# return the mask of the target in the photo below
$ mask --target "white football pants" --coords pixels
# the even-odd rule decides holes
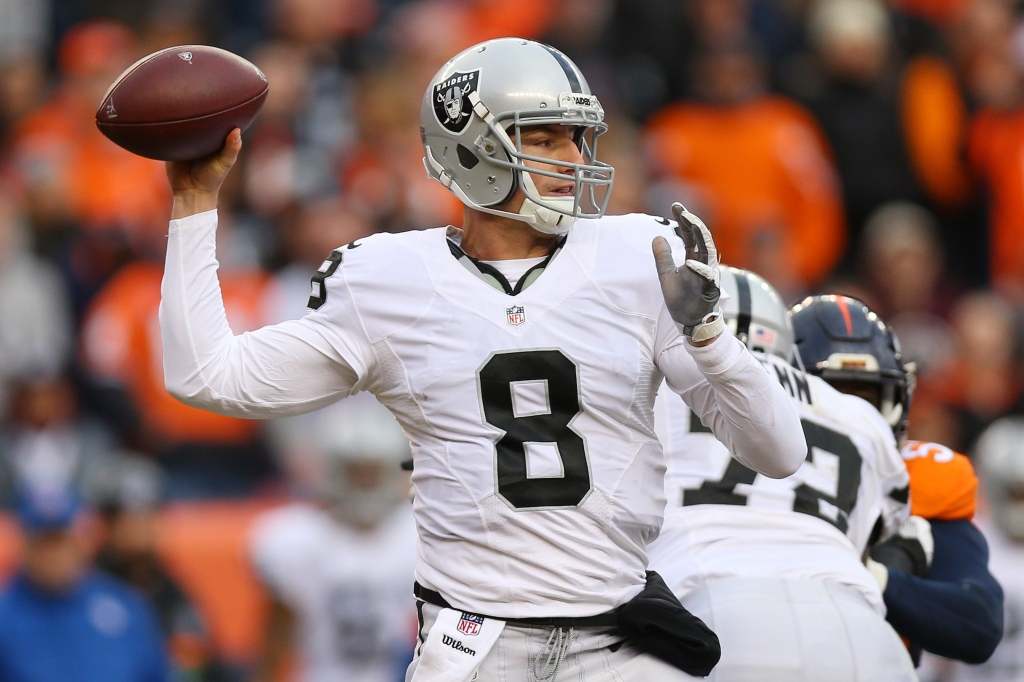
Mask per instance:
[[[552,632],[550,627],[515,627],[506,625],[499,638],[483,661],[474,679],[478,682],[595,682],[683,682],[706,679],[693,677],[651,655],[643,653],[628,643],[616,646],[623,638],[607,628],[577,628],[555,675],[544,680],[546,655],[542,653]],[[423,621],[417,644],[417,657],[420,645],[424,641],[440,609],[430,604],[422,604]],[[415,657],[407,672],[406,680],[411,680],[417,664]]]
[[[711,682],[918,682],[910,656],[895,631],[853,588],[830,581],[816,581],[766,577],[738,577],[710,580],[683,599],[684,606],[701,619],[717,634],[721,642],[722,659],[707,679]]]

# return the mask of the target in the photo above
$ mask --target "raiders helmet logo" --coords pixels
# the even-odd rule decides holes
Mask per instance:
[[[455,72],[433,87],[433,109],[438,122],[447,130],[455,134],[461,134],[468,125],[472,114],[472,106],[469,100],[469,95],[478,90],[479,85],[480,69],[470,72]]]

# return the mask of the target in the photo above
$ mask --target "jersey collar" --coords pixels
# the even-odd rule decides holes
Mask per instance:
[[[519,280],[513,288],[503,274],[492,266],[468,255],[461,248],[462,231],[450,225],[446,232],[446,241],[451,254],[471,273],[494,288],[510,296],[516,296],[536,281],[547,266],[560,251],[565,242],[564,236],[557,239],[556,244],[550,255],[541,262],[529,269]]]

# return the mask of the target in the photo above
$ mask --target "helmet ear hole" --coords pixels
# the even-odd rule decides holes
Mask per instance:
[[[479,158],[470,150],[462,144],[458,144],[456,150],[460,165],[467,170],[474,168],[479,162]]]

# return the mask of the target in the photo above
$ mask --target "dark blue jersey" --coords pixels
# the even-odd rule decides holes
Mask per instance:
[[[900,635],[910,641],[912,654],[917,661],[922,649],[947,658],[978,664],[989,658],[1002,637],[1003,623],[1003,591],[988,569],[988,546],[981,532],[967,518],[953,521],[932,520],[931,524],[935,545],[934,559],[927,578],[923,579],[895,570],[889,570],[889,580],[883,596],[888,610],[887,618]]]

